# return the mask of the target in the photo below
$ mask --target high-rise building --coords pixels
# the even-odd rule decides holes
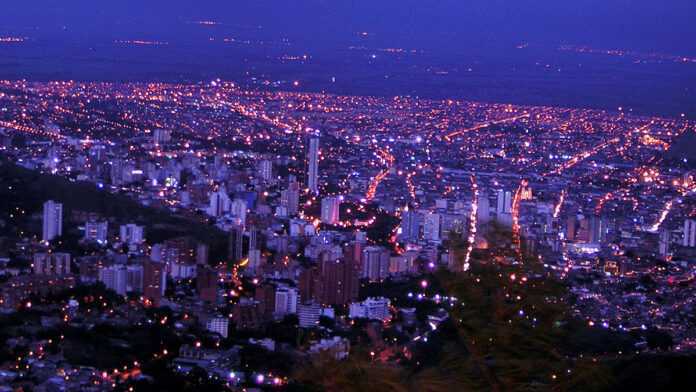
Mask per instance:
[[[326,224],[335,225],[339,223],[340,217],[340,211],[341,197],[324,197],[321,202],[321,221]]]
[[[593,244],[600,244],[605,241],[606,237],[606,231],[604,219],[598,216],[593,216],[590,218],[589,237],[589,242]]]
[[[190,279],[196,277],[197,265],[188,261],[184,262],[179,262],[171,263],[167,264],[167,271],[169,276],[174,280]]]
[[[233,319],[237,330],[254,330],[260,328],[262,324],[262,314],[260,308],[260,304],[256,301],[243,298],[233,306],[232,311]]]
[[[247,207],[247,202],[242,199],[235,199],[230,205],[230,212],[232,216],[236,218],[238,223],[242,226],[246,225]]]
[[[321,274],[321,269],[317,265],[303,269],[301,272],[298,279],[298,286],[301,303],[308,303],[311,301],[318,301],[318,297],[320,296],[322,283]]]
[[[104,145],[98,144],[94,144],[90,147],[89,152],[90,158],[97,162],[103,161],[106,155],[106,149]]]
[[[371,297],[362,302],[351,303],[349,309],[349,318],[361,318],[374,319],[382,321],[390,320],[391,316],[389,311],[390,305],[390,300],[386,298],[380,297],[375,298]]]
[[[145,260],[143,267],[143,293],[144,297],[150,300],[154,306],[158,306],[166,289],[166,275],[165,264],[149,260]]]
[[[367,242],[367,235],[366,231],[360,230],[356,230],[354,233],[354,239],[356,242],[365,243]]]
[[[255,293],[255,299],[259,304],[259,309],[260,313],[264,318],[269,319],[271,318],[275,309],[275,288],[272,284],[264,283],[256,286]]]
[[[310,303],[302,304],[298,305],[298,310],[299,326],[303,328],[309,328],[316,327],[322,314],[322,306],[315,302],[308,302]]]
[[[51,169],[56,169],[58,166],[59,161],[60,163],[60,154],[57,148],[55,147],[50,147],[47,153],[46,160],[46,162],[47,166]]]
[[[578,217],[578,228],[576,232],[576,240],[580,242],[585,242],[589,243],[591,238],[590,227],[591,220],[583,215],[581,213]]]
[[[136,292],[141,293],[143,289],[143,280],[144,268],[142,264],[135,265],[127,265],[127,291],[132,292]]]
[[[272,162],[269,160],[263,160],[259,162],[258,167],[258,174],[261,179],[268,182],[272,179]]]
[[[50,241],[57,237],[62,235],[62,224],[63,204],[48,200],[43,205],[43,226],[42,241]]]
[[[224,338],[228,338],[229,326],[229,318],[220,316],[216,316],[211,318],[206,321],[206,329],[209,331],[220,334]]]
[[[511,227],[513,223],[512,212],[512,204],[513,196],[512,192],[503,190],[498,190],[496,197],[496,215],[495,220],[499,223],[506,226]]]
[[[208,215],[214,217],[218,217],[223,215],[230,210],[231,206],[231,201],[224,186],[220,186],[210,194],[209,202],[209,206],[207,211]]]
[[[108,221],[101,221],[99,222],[87,222],[85,225],[84,235],[83,239],[86,241],[90,241],[97,242],[104,245],[107,241],[108,231]]]
[[[399,239],[406,241],[416,241],[419,239],[420,231],[421,220],[421,216],[418,212],[411,210],[407,209],[402,213],[401,218],[400,230],[399,235]]]
[[[403,255],[390,257],[389,274],[392,275],[401,275],[413,272],[415,270],[413,258]]]
[[[143,286],[143,264],[138,264],[130,265],[122,264],[104,265],[98,264],[95,280],[102,282],[105,286],[121,295],[125,295],[129,292],[142,292]],[[82,280],[83,272],[84,262],[80,266],[80,274]]]
[[[357,298],[359,285],[357,268],[350,259],[326,259],[321,262],[321,289],[317,298],[322,304],[329,305],[344,305]]]
[[[192,237],[184,236],[166,240],[164,243],[153,245],[151,250],[150,259],[168,264],[194,264],[196,260],[195,256],[197,243]]]
[[[113,159],[110,163],[109,173],[111,184],[117,186],[124,184],[124,173],[126,169],[126,165],[122,159]]]
[[[114,291],[120,295],[125,296],[127,292],[128,271],[126,265],[112,265],[114,266],[103,267],[99,269],[99,281],[103,283],[105,287]]]
[[[198,265],[196,281],[196,288],[200,299],[208,302],[215,303],[217,299],[218,275],[216,271],[211,267]]]
[[[281,191],[281,199],[280,204],[287,209],[287,216],[293,216],[297,214],[299,209],[299,200],[300,192],[298,183],[295,181],[291,181],[288,186],[288,189]]]
[[[119,235],[120,234],[119,238],[123,242],[130,245],[134,245],[141,244],[144,240],[144,227],[134,224],[120,225]]]
[[[663,228],[659,233],[658,246],[659,255],[664,259],[668,259],[671,254],[671,232],[668,230]]]
[[[441,214],[437,213],[427,213],[424,217],[423,232],[423,236],[425,240],[434,241],[439,241],[441,237],[441,223],[442,219]]]
[[[229,241],[228,246],[228,256],[235,262],[239,261],[243,258],[244,230],[242,226],[234,226],[230,231]]]
[[[289,236],[284,233],[279,236],[275,238],[275,248],[277,255],[282,256],[284,256],[288,254],[290,247],[289,249],[290,241]]]
[[[478,203],[477,208],[477,224],[487,224],[490,220],[490,201],[488,193],[481,191],[477,199]]]
[[[310,192],[314,194],[318,194],[319,192],[318,180],[319,172],[318,166],[319,162],[319,137],[313,136],[309,138],[307,153],[307,188],[309,188]]]
[[[62,276],[70,274],[71,255],[67,253],[37,253],[34,254],[32,266],[34,274],[39,275],[58,276]]]
[[[345,305],[356,299],[358,295],[359,284],[358,277],[359,273],[360,253],[357,254],[357,262],[351,254],[355,247],[347,246],[343,255],[337,257],[329,252],[322,253],[319,265],[303,270],[300,275],[299,284],[300,295],[303,302],[315,301],[323,305]]]
[[[388,250],[382,247],[376,246],[369,246],[364,249],[362,255],[362,277],[367,279],[372,282],[380,281],[384,279],[388,276],[388,271],[390,259],[390,254]]]
[[[577,227],[577,219],[576,215],[572,214],[567,218],[566,225],[566,239],[570,241],[574,241],[576,239]]]
[[[696,247],[696,219],[686,219],[684,223],[684,233],[683,246],[688,247]]]
[[[258,274],[263,264],[265,259],[261,255],[261,250],[257,249],[250,249],[248,255],[248,262],[244,274],[253,276]]]
[[[208,265],[209,255],[209,247],[207,244],[203,243],[198,243],[196,247],[196,264],[201,265]]]
[[[166,144],[167,142],[171,141],[171,131],[163,129],[155,129],[153,132],[153,143],[154,143],[158,145]]]
[[[248,230],[249,244],[249,251],[258,249],[258,231],[255,226],[250,226]]]
[[[351,242],[344,246],[344,260],[352,265],[353,269],[359,274],[362,268],[362,253],[363,247],[365,243],[356,240]]]
[[[287,314],[293,314],[297,313],[298,292],[296,288],[282,286],[284,287],[277,287],[275,291],[275,300],[274,315],[279,316],[283,316]]]
[[[513,200],[512,192],[503,190],[498,190],[497,195],[497,212],[499,215],[504,213],[506,214],[511,213],[512,207],[512,198]]]

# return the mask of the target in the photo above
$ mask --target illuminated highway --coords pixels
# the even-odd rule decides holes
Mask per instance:
[[[620,138],[617,137],[609,140],[596,146],[589,150],[579,153],[572,157],[557,168],[551,171],[544,174],[544,176],[555,175],[561,175],[565,171],[571,168],[606,148],[620,141]]]
[[[479,193],[477,181],[475,175],[471,175],[471,183],[473,194],[472,196],[471,209],[469,217],[468,243],[465,255],[464,263],[462,267],[463,271],[469,270],[471,258],[471,255],[475,245],[478,221],[477,222],[478,212],[478,203]]]
[[[383,163],[387,165],[387,167],[372,178],[368,186],[367,192],[365,196],[366,200],[370,201],[374,199],[376,195],[377,189],[380,184],[389,174],[391,170],[395,160],[394,156],[389,153],[386,149],[378,149],[377,153]]]
[[[488,122],[476,125],[472,127],[455,131],[444,136],[444,139],[449,142],[454,138],[462,134],[479,130],[484,129],[491,126],[497,125],[514,122],[522,119],[531,117],[529,113],[523,114],[512,117]]]

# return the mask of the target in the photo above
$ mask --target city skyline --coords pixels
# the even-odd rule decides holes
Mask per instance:
[[[123,2],[103,4],[80,0],[14,3],[0,17],[0,361],[0,390],[172,391],[335,391],[562,390],[603,391],[682,390],[696,382],[691,369],[696,361],[696,57],[693,5],[681,0],[658,3],[638,0],[555,2],[548,1],[439,1],[434,3],[301,0],[288,5],[269,1]]]

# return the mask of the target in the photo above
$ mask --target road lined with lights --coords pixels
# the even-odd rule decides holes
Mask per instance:
[[[381,148],[377,150],[377,154],[380,158],[387,166],[387,167],[371,179],[370,183],[369,183],[365,198],[368,201],[372,201],[376,195],[377,189],[380,184],[389,174],[394,164],[395,160],[394,156],[389,153],[386,149],[381,149]]]
[[[543,176],[557,175],[561,175],[565,171],[571,168],[608,147],[620,141],[620,138],[616,137],[598,145],[589,150],[579,153],[572,157],[557,168],[547,173],[543,174]]]
[[[512,117],[499,120],[496,120],[476,125],[472,127],[452,132],[444,136],[444,138],[447,142],[451,142],[453,138],[457,136],[462,134],[479,130],[492,126],[497,125],[513,122],[526,118],[530,117],[530,113],[524,113],[524,114]]]
[[[470,176],[473,194],[472,198],[471,209],[469,218],[469,222],[468,243],[465,255],[464,263],[462,267],[463,271],[468,271],[470,266],[471,255],[475,245],[478,221],[477,222],[478,212],[478,203],[479,193],[477,181],[475,174]]]

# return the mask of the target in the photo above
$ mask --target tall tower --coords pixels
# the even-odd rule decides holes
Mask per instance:
[[[312,194],[318,194],[318,172],[319,150],[319,137],[315,136],[311,136],[308,143],[307,158],[307,186]]]
[[[144,227],[136,225],[131,223],[132,224],[120,225],[120,235],[119,237],[122,242],[129,244],[141,244],[144,240]]]
[[[601,244],[605,239],[605,224],[604,219],[598,216],[592,216],[590,219],[590,243]]]
[[[683,246],[688,247],[696,247],[696,219],[686,219],[684,223],[684,233]]]
[[[477,224],[483,224],[490,222],[490,199],[488,193],[484,191],[481,191],[477,199],[478,204],[477,213]]]
[[[243,226],[239,225],[235,225],[230,231],[228,252],[228,256],[235,262],[240,261],[243,257],[243,246],[244,242],[243,238],[244,230]]]
[[[258,165],[258,173],[259,177],[265,181],[270,181],[272,178],[272,174],[273,168],[272,161],[264,159],[264,160],[260,161]]]
[[[363,249],[362,260],[362,265],[363,269],[362,273],[362,277],[368,279],[372,282],[381,281],[387,277],[390,258],[389,251],[382,247],[376,246],[370,246]]]
[[[400,230],[399,238],[408,241],[417,241],[419,238],[421,221],[422,219],[421,215],[417,212],[412,210],[407,210],[402,213],[401,218]]]
[[[257,249],[257,240],[258,232],[255,226],[251,225],[248,230],[249,242],[249,251]]]
[[[231,201],[223,184],[214,190],[210,195],[209,200],[210,204],[207,210],[208,214],[213,217],[218,217],[223,215],[230,210],[231,205]]]
[[[143,265],[143,296],[151,301],[154,306],[159,306],[159,303],[166,289],[166,277],[165,264],[163,263],[156,262],[146,259]]]
[[[321,221],[326,224],[334,225],[339,223],[339,219],[340,207],[341,201],[339,197],[325,197],[321,202]]]
[[[50,241],[57,237],[62,235],[62,217],[63,207],[61,203],[58,203],[48,199],[43,206],[43,224],[42,241]]]
[[[434,213],[430,212],[432,213],[428,213],[424,216],[423,231],[423,236],[426,240],[435,241],[439,241],[441,238],[441,231],[442,215],[438,213]]]
[[[299,200],[300,192],[299,185],[296,180],[292,179],[291,180],[288,185],[288,189],[281,191],[281,199],[280,201],[281,205],[287,208],[287,214],[291,216],[298,214],[299,204]]]

